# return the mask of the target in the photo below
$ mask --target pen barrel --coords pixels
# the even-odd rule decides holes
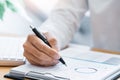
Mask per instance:
[[[43,37],[44,36],[40,34],[40,31],[39,33],[35,27],[33,30],[32,28],[33,31],[36,35],[38,37],[43,41],[47,40]]]
[[[50,44],[47,40],[46,38],[44,41],[44,43],[45,43],[50,47],[52,47]]]

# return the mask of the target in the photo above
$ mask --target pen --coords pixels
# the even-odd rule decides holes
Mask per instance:
[[[36,28],[30,25],[30,27],[37,37],[38,37],[46,44],[50,47],[52,46],[50,44],[45,37],[40,33],[38,31]],[[61,56],[59,60],[59,61],[66,66],[67,66],[65,62]]]

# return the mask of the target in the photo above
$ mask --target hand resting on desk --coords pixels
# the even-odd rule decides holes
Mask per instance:
[[[58,60],[60,57],[58,53],[59,49],[57,45],[57,41],[55,37],[50,34],[51,33],[45,32],[47,33],[43,33],[44,35],[45,36],[52,47],[51,49],[49,46],[48,46],[41,40],[36,36],[34,35],[30,35],[28,36],[26,41],[23,45],[24,49],[24,55],[30,63],[35,65],[42,66],[51,66],[57,64],[59,61]]]

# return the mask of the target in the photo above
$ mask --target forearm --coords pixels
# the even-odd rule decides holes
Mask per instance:
[[[57,6],[53,11],[49,17],[45,22],[40,28],[40,30],[43,30],[48,31],[53,34],[56,38],[58,42],[59,47],[62,48],[66,46],[70,41],[72,39],[73,35],[78,27],[79,27],[80,21],[84,15],[84,14],[87,10],[87,8],[86,1],[84,0],[60,0],[58,4],[57,5]]]

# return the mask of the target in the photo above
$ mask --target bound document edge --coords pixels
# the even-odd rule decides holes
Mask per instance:
[[[106,78],[105,80],[117,80],[120,76],[120,69],[118,70],[107,77]]]
[[[18,72],[18,71],[13,71],[8,73],[8,74],[4,75],[4,77],[6,77],[6,78],[11,78],[11,79],[19,79],[19,80],[23,80],[23,79],[35,79],[35,80],[43,79],[43,80],[71,80],[69,78],[64,78],[64,77],[56,76],[50,73],[38,73],[38,72],[31,71],[26,73],[25,74],[23,73],[23,74],[20,74],[21,72]],[[51,76],[46,76],[46,74]],[[19,73],[19,74],[18,74]]]

